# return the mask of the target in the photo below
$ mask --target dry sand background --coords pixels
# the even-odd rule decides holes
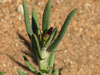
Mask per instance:
[[[69,26],[65,36],[64,37],[58,48],[58,50],[64,50],[65,48],[65,51],[61,51],[57,52],[55,64],[55,68],[62,68],[61,73],[61,75],[100,75],[100,0],[52,0],[51,20],[51,21],[50,25],[55,27],[57,26],[59,30],[64,22],[65,19],[69,12],[76,8],[78,8],[77,14],[74,17]],[[29,41],[25,28],[24,22],[24,18],[23,13],[18,12],[17,9],[21,4],[21,0],[4,0],[0,0],[0,71],[6,72],[5,73],[5,75],[18,75],[17,73],[17,69],[19,68],[24,72],[30,73],[28,74],[31,75],[33,74],[29,71],[28,71],[26,67],[22,56],[25,52],[28,53],[27,56],[28,58],[34,66],[36,66],[33,60],[32,61],[31,53],[30,53],[27,41]],[[29,8],[30,14],[30,20],[31,18],[31,13],[33,8],[35,8],[36,9],[38,13],[39,19],[40,24],[42,24],[42,16],[44,8],[46,4],[47,0],[26,0]]]

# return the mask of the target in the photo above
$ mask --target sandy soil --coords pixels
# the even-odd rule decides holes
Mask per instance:
[[[55,64],[55,68],[60,68],[61,70],[61,75],[100,75],[100,0],[52,0],[51,20],[51,21],[50,25],[55,27],[57,26],[59,30],[63,24],[65,19],[69,12],[76,8],[78,8],[77,14],[74,17],[69,26],[65,36],[64,37],[58,48],[58,50],[65,50],[57,52],[57,54]],[[16,11],[17,7],[21,4],[21,0],[8,0],[8,1],[4,3],[0,3],[0,71],[6,72],[5,73],[5,75],[18,75],[17,72],[18,67],[20,69],[24,72],[29,73],[29,75],[33,75],[32,74],[27,68],[25,65],[22,55],[25,53],[28,53],[27,56],[31,63],[35,66],[36,66],[35,62],[34,62],[30,52],[29,49],[29,40],[26,31],[24,23],[24,18],[23,14],[19,13]],[[31,18],[31,13],[33,8],[35,8],[36,9],[38,13],[39,19],[40,24],[42,24],[42,16],[44,8],[46,4],[47,0],[25,0],[27,1],[30,13],[30,20]]]

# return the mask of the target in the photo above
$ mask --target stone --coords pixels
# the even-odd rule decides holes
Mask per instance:
[[[21,3],[17,8],[17,12],[23,14],[24,10],[23,12],[23,7]]]

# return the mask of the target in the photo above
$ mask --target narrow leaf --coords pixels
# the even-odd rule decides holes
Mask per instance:
[[[33,72],[36,72],[36,70],[29,62],[26,56],[23,56],[24,58],[25,63],[28,68]]]
[[[53,71],[53,67],[55,59],[56,53],[51,53],[49,57],[48,66],[50,67],[50,71],[49,74],[51,75],[52,71]]]
[[[48,63],[49,65],[49,67],[53,67],[55,58],[56,53],[51,53],[53,54],[50,54]]]
[[[37,58],[39,58],[36,48],[35,44],[36,45],[35,40],[32,35],[31,38],[31,43],[30,44],[32,53],[33,53],[37,60]]]
[[[54,74],[55,75],[59,75],[59,70],[57,69]]]
[[[29,74],[22,72],[19,68],[18,70],[18,74],[21,75],[27,75]]]
[[[56,36],[57,32],[57,28],[55,28],[52,33],[49,37],[45,45],[46,49],[54,39]]]
[[[39,57],[39,59],[42,59],[40,48],[40,45],[36,35],[34,34],[33,33],[31,40],[32,38],[32,46],[35,47],[35,51],[37,57]],[[34,49],[34,48],[32,49],[33,51]]]
[[[38,32],[40,29],[40,27],[37,14],[36,10],[34,9],[32,12],[32,29],[35,34],[38,34]]]
[[[50,50],[48,51],[54,51],[54,48],[56,48],[62,39],[67,29],[69,24],[72,19],[72,18],[75,14],[77,10],[76,8],[75,10],[74,10],[69,14],[64,23],[57,37],[53,43],[48,49]]]
[[[48,29],[50,21],[50,17],[51,5],[51,0],[48,0],[48,2],[44,11],[43,16],[43,22],[42,27],[43,33]]]
[[[29,36],[29,38],[32,34],[33,33],[32,30],[29,19],[29,14],[27,6],[25,0],[22,0],[23,7],[24,11],[24,17],[26,28],[27,32]]]

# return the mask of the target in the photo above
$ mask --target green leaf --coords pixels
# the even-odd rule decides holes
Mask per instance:
[[[18,70],[18,74],[21,75],[27,75],[29,74],[22,72],[19,68]]]
[[[37,13],[35,9],[32,11],[32,29],[35,34],[38,34],[38,31],[40,31],[40,27],[37,14]]]
[[[55,58],[56,53],[51,53],[49,57],[49,59],[48,63],[49,67],[53,67]]]
[[[64,23],[57,37],[53,43],[48,49],[50,50],[48,51],[54,51],[54,48],[56,48],[62,39],[67,29],[69,24],[72,19],[72,18],[75,14],[77,10],[76,8],[75,10],[74,10],[69,14]]]
[[[4,72],[0,72],[0,75],[4,75]]]
[[[48,61],[48,66],[50,67],[50,71],[49,74],[51,75],[52,71],[53,71],[53,67],[55,59],[56,53],[54,52],[55,53],[50,53]],[[56,51],[56,48],[55,49]]]
[[[33,72],[36,72],[36,70],[29,62],[26,56],[23,56],[24,58],[25,63],[28,68]]]
[[[35,44],[36,45],[35,40],[32,35],[31,38],[31,43],[30,44],[32,53],[33,53],[37,60],[37,58],[39,58],[36,48]]]
[[[45,30],[46,32],[49,26],[50,21],[50,17],[51,5],[51,0],[48,0],[48,2],[44,11],[43,16],[43,21],[42,28],[44,34]]]
[[[30,37],[33,33],[32,30],[29,19],[29,14],[27,6],[25,0],[22,0],[23,7],[24,11],[24,17],[26,29],[29,36],[29,39]]]
[[[57,69],[54,74],[55,75],[59,75],[59,70]]]
[[[40,48],[40,45],[36,35],[34,34],[33,33],[31,40],[32,44],[32,48],[33,52],[36,52],[33,54],[36,54],[37,58],[42,59]]]
[[[57,32],[57,28],[55,28],[52,33],[49,37],[45,45],[46,48],[49,46],[56,36]]]

